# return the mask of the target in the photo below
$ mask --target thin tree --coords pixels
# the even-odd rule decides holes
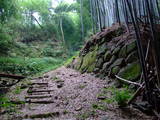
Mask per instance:
[[[83,0],[80,0],[80,14],[81,28],[81,40],[84,40],[84,29],[83,16]]]

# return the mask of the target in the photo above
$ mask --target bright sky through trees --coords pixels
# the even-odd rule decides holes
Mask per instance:
[[[58,3],[62,2],[66,2],[70,4],[75,2],[75,0],[52,0],[52,6],[53,8],[57,7]],[[40,22],[39,20],[39,16],[37,12],[36,12],[33,14],[36,19]],[[35,24],[37,24],[36,21]]]
[[[72,3],[76,0],[52,0],[52,7],[56,8],[55,7],[57,6],[59,2],[64,1],[68,3]]]

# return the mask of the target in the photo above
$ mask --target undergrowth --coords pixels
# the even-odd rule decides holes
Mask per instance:
[[[113,87],[104,88],[103,91],[97,96],[106,96],[106,94],[110,94],[109,96],[111,97],[107,97],[102,100],[101,100],[100,104],[94,104],[91,106],[95,109],[102,109],[100,110],[106,109],[104,104],[107,104],[105,103],[109,104],[118,103],[116,104],[120,107],[125,107],[127,104],[127,102],[131,97],[133,93],[133,91],[126,86],[124,86],[124,87],[120,89]],[[101,105],[102,104],[104,105]]]
[[[128,89],[124,89],[122,90],[116,90],[115,93],[114,98],[117,103],[120,107],[125,107],[127,104],[127,102],[131,96],[131,94],[129,90]]]
[[[0,109],[4,109],[8,112],[14,112],[15,110],[16,105],[10,102],[9,98],[6,97],[2,95],[0,95]]]
[[[46,72],[48,71],[56,68],[63,64],[63,61],[65,61],[61,58],[44,57],[40,58],[20,58],[22,57],[17,58],[1,57],[0,60],[0,72],[11,73],[15,74],[30,75],[34,75],[38,73]]]

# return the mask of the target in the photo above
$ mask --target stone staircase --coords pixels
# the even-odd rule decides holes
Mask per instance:
[[[46,119],[55,117],[59,115],[59,112],[52,110],[51,112],[51,106],[55,105],[54,104],[54,91],[56,90],[52,89],[56,87],[51,83],[49,83],[48,79],[44,78],[40,78],[42,79],[38,79],[32,80],[27,91],[27,95],[25,97],[25,107],[23,113],[24,113],[23,118],[23,120],[30,119]]]

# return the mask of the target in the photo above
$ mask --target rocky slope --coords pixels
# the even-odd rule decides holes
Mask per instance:
[[[108,76],[114,78],[116,74],[117,75],[123,78],[128,80],[135,81],[140,77],[141,71],[139,62],[138,57],[138,55],[136,43],[136,39],[133,26],[131,25],[130,24],[129,29],[124,26],[125,25],[114,24],[112,27],[105,29],[104,28],[102,32],[100,32],[93,36],[91,38],[85,45],[80,52],[79,56],[73,59],[72,63],[68,66],[70,67],[78,70],[82,72],[82,73],[87,72],[89,73],[92,72],[103,78],[103,77]],[[144,37],[145,40],[145,35],[146,31],[144,26],[143,25],[141,29]]]

